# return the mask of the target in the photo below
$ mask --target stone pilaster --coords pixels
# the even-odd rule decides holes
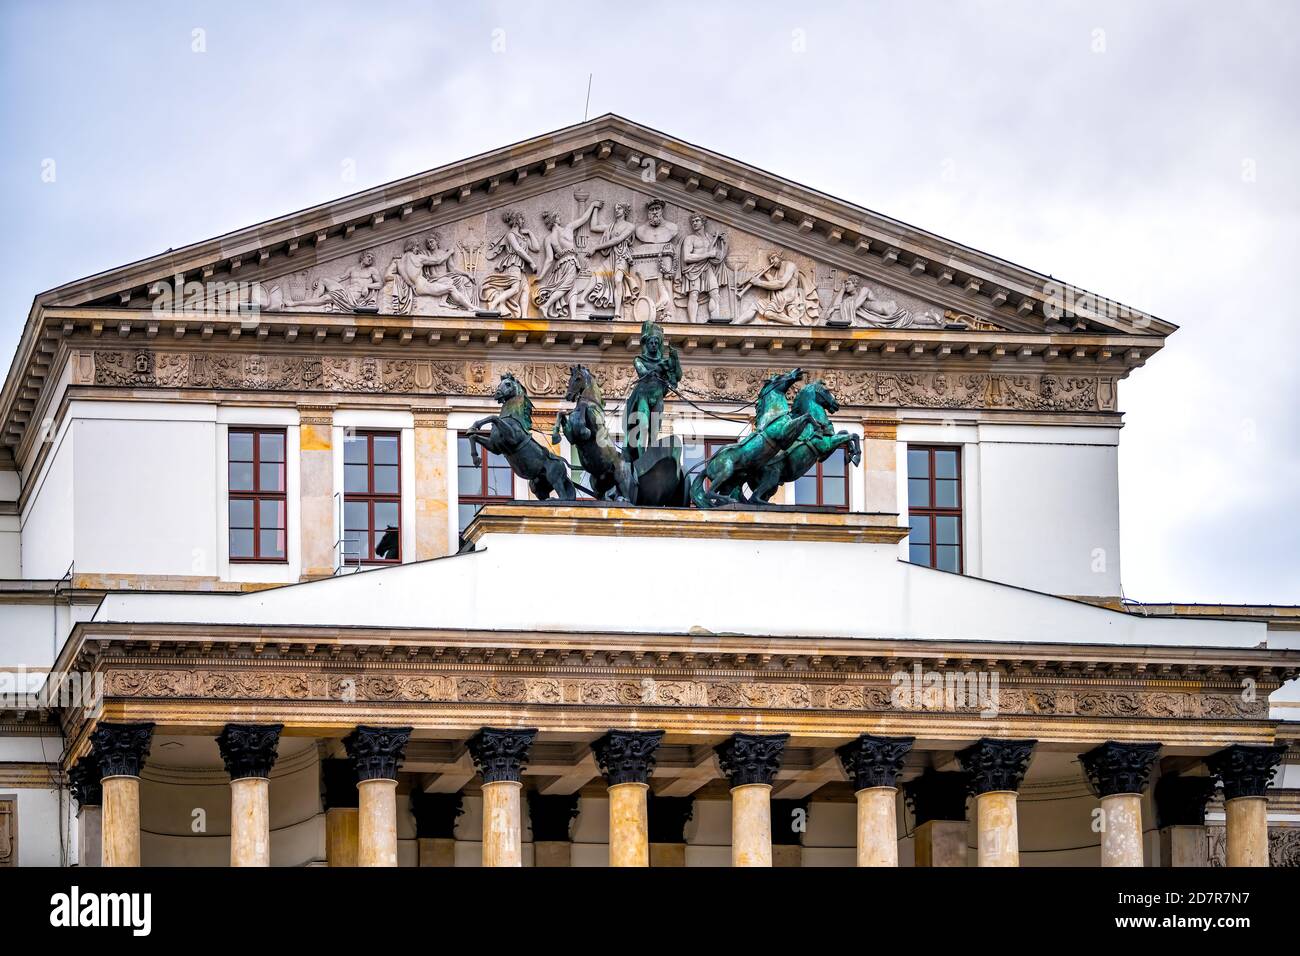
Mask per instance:
[[[684,867],[686,863],[686,840],[684,830],[687,823],[693,818],[694,797],[660,797],[651,792],[648,797],[648,831],[650,867]]]
[[[649,779],[654,769],[656,751],[663,737],[663,731],[622,731],[612,730],[591,744],[597,763],[608,784],[609,810],[609,849],[611,866],[649,867],[650,863],[647,796]]]
[[[905,799],[914,816],[914,865],[918,867],[963,867],[967,865],[968,824],[966,818],[966,803],[968,795],[968,775],[960,772],[939,772],[927,768],[920,776],[902,785]]]
[[[451,793],[428,793],[415,789],[410,794],[410,806],[415,821],[418,850],[418,867],[455,867],[455,831],[457,818],[463,813],[463,794],[459,792]]]
[[[418,407],[413,409],[415,456],[415,560],[423,560],[443,556],[452,552],[451,524],[449,519],[448,430],[449,407]]]
[[[482,850],[484,866],[522,866],[522,832],[520,794],[522,787],[521,776],[537,733],[537,729],[502,729],[483,727],[467,742],[470,754],[483,780],[483,835]]]
[[[527,795],[528,810],[534,848],[534,867],[567,867],[572,865],[572,849],[571,826],[580,811],[580,794],[545,795],[531,790]]]
[[[1036,741],[983,738],[956,754],[957,759],[969,776],[968,787],[976,802],[978,837],[978,865],[998,867],[1019,866],[1017,793],[1027,769]]]
[[[772,855],[770,794],[772,785],[780,768],[789,734],[755,735],[736,733],[715,748],[720,767],[730,783],[732,799],[732,866],[772,866]]]
[[[270,866],[269,780],[269,774],[277,757],[279,737],[284,725],[261,725],[227,724],[216,739],[225,767],[231,779],[231,867]]]
[[[1186,776],[1168,773],[1157,780],[1153,793],[1160,835],[1161,867],[1205,867],[1209,865],[1207,836],[1205,824],[1206,807],[1216,788],[1215,778],[1208,776]]]
[[[1101,861],[1103,866],[1140,867],[1144,865],[1142,840],[1141,797],[1160,749],[1159,743],[1128,744],[1108,741],[1079,756],[1088,780],[1100,799],[1102,812]]]
[[[342,741],[356,772],[358,795],[358,865],[364,867],[397,866],[396,799],[397,774],[412,732],[410,727],[399,728],[359,726]]]
[[[915,738],[880,737],[864,734],[850,743],[837,749],[837,755],[854,788],[857,802],[857,866],[898,866],[896,802],[898,779]]]
[[[335,543],[339,537],[334,493],[333,405],[300,405],[299,412],[300,552],[302,579],[331,577],[335,570]]]
[[[1223,783],[1225,802],[1227,851],[1227,865],[1233,867],[1269,867],[1266,791],[1287,748],[1283,745],[1267,746],[1232,745],[1206,758],[1206,764],[1212,774]]]
[[[140,863],[140,816],[139,775],[150,750],[154,726],[152,722],[128,724],[101,723],[91,734],[92,753],[99,766],[102,792],[102,862],[104,867],[138,867]]]
[[[865,484],[864,511],[868,513],[896,513],[898,508],[897,443],[897,429],[899,421],[893,418],[869,418],[863,419],[863,455],[862,466]]]
[[[350,759],[321,759],[322,805],[325,811],[326,839],[326,862],[329,867],[354,867],[358,865],[358,792],[355,769]]]
[[[70,789],[78,805],[78,830],[79,866],[98,867],[102,865],[102,791],[100,770],[97,762],[91,753],[79,759],[69,770]]]

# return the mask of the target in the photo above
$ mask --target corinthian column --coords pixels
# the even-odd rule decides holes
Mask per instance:
[[[413,729],[359,726],[342,741],[356,772],[358,795],[358,865],[364,867],[393,867],[397,866],[396,797],[397,773]]]
[[[79,759],[69,770],[70,789],[78,805],[78,831],[79,865],[85,867],[98,867],[102,865],[102,790],[99,766],[92,753]]]
[[[772,785],[780,767],[789,734],[769,735],[762,736],[736,733],[715,748],[720,767],[730,781],[732,800],[732,866],[772,867],[771,818],[770,796]]]
[[[526,765],[531,747],[538,731],[534,729],[500,729],[483,727],[468,742],[468,750],[483,780],[482,792],[483,808],[482,865],[486,867],[505,866],[522,867],[521,810],[522,770]]]
[[[231,867],[270,866],[269,773],[277,757],[278,740],[284,725],[255,725],[227,724],[216,741],[231,782]]]
[[[1108,741],[1079,756],[1082,766],[1101,803],[1101,866],[1140,867],[1144,865],[1141,796],[1160,748],[1159,743],[1127,744]]]
[[[978,836],[978,865],[982,867],[1019,867],[1017,793],[1036,742],[1032,740],[1003,740],[983,738],[955,755],[969,776],[968,786],[976,801]]]
[[[647,794],[649,789],[648,781],[655,764],[655,753],[663,737],[663,731],[623,731],[611,730],[593,743],[592,748],[598,765],[607,782],[609,803],[609,844],[610,866],[625,867],[646,867],[650,866],[649,851]]]
[[[896,794],[898,779],[915,738],[877,737],[864,733],[852,742],[837,749],[837,754],[855,789],[857,804],[857,866],[897,867],[898,863]]]
[[[1161,867],[1205,867],[1209,866],[1207,838],[1205,823],[1206,807],[1216,788],[1215,778],[1208,776],[1184,776],[1177,774],[1165,774],[1158,779],[1153,792],[1161,841]]]
[[[966,802],[968,798],[968,776],[960,772],[940,772],[928,767],[922,774],[903,785],[905,800],[912,810],[914,819],[914,866],[919,867],[965,867],[968,863],[968,825],[966,817]]]
[[[104,867],[138,867],[140,863],[140,820],[139,775],[150,749],[154,724],[150,723],[118,724],[101,723],[91,734],[92,752],[99,765],[103,801],[102,830]]]
[[[1285,746],[1257,746],[1233,745],[1208,757],[1206,763],[1211,773],[1222,781],[1225,799],[1227,850],[1227,865],[1233,867],[1269,867],[1266,791],[1286,750]]]

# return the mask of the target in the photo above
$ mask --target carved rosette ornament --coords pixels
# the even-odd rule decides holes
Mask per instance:
[[[963,769],[969,774],[968,789],[970,794],[976,796],[986,793],[1003,791],[1016,792],[1024,778],[1030,757],[1036,744],[1035,740],[1005,740],[990,738],[983,738],[955,754]]]
[[[409,727],[399,728],[359,726],[342,741],[356,773],[356,780],[360,782],[377,779],[396,780],[398,769],[405,756],[405,749],[409,741],[413,728]]]
[[[664,731],[623,731],[611,730],[591,744],[597,763],[609,786],[630,783],[646,784],[654,768],[656,759],[655,753],[664,735]]]
[[[1178,774],[1166,774],[1157,780],[1153,793],[1157,814],[1157,824],[1160,829],[1172,826],[1204,826],[1207,805],[1217,787],[1213,776],[1185,776]]]
[[[71,791],[80,808],[102,806],[101,774],[98,762],[91,753],[76,761],[68,773]]]
[[[138,776],[149,753],[155,724],[149,722],[129,724],[102,723],[91,733],[92,752],[99,765],[101,779],[119,776]]]
[[[755,735],[736,733],[714,748],[722,771],[729,781],[732,788],[756,784],[771,785],[780,769],[789,734],[765,735]]]
[[[1285,745],[1263,746],[1233,745],[1207,757],[1205,762],[1211,773],[1222,781],[1226,801],[1242,797],[1264,797],[1280,762],[1287,749]]]
[[[1141,794],[1145,788],[1160,748],[1158,743],[1129,744],[1108,741],[1083,754],[1079,758],[1089,782],[1099,797],[1104,797],[1119,794]]]
[[[850,743],[838,748],[836,752],[843,767],[853,784],[855,791],[879,787],[896,787],[906,757],[915,741],[915,737],[881,737],[864,734]]]
[[[573,820],[579,815],[579,793],[559,795],[544,795],[536,791],[529,791],[527,795],[529,818],[533,840],[537,842],[565,842],[571,839],[570,831]]]
[[[283,728],[283,724],[265,725],[227,724],[216,739],[218,747],[227,771],[232,780],[248,778],[267,778],[277,758],[279,737]]]
[[[960,772],[941,772],[927,768],[920,776],[904,784],[903,789],[905,800],[912,810],[914,818],[914,825],[918,827],[930,821],[962,821],[966,819],[966,803],[969,787],[968,774]]]
[[[463,813],[463,794],[459,792],[449,793],[427,793],[418,787],[411,790],[410,805],[415,822],[417,839],[455,839],[456,819]]]
[[[538,729],[500,729],[484,727],[468,740],[468,747],[472,758],[485,783],[520,780],[522,772],[528,761],[531,747]]]

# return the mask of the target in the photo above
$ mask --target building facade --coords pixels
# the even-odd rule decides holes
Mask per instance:
[[[0,865],[1266,865],[1300,860],[1299,615],[1293,607],[1143,606],[1122,600],[1118,490],[1119,382],[1161,350],[1173,324],[611,115],[39,294],[0,397],[0,661],[8,680],[0,707]],[[823,385],[841,442],[757,507],[639,506],[624,500],[542,500],[501,454],[476,453],[471,433],[498,410],[503,375],[528,392],[535,440],[591,484],[563,428],[579,366],[589,371],[614,441],[634,442],[619,419],[655,328],[680,365],[657,428],[675,436],[688,474],[756,429],[754,400],[774,375]]]

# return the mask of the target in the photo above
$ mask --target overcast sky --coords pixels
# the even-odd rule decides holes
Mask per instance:
[[[0,259],[0,367],[7,368],[34,294],[61,283],[580,121],[592,73],[589,115],[612,112],[1154,313],[1181,326],[1164,350],[1120,387],[1123,574],[1127,596],[1145,600],[1300,603],[1300,400],[1293,287],[1299,249],[1300,5],[1288,2],[888,3],[480,3],[32,3],[8,0],[0,8],[0,198],[7,222]],[[1058,488],[1063,511],[1077,489]]]

